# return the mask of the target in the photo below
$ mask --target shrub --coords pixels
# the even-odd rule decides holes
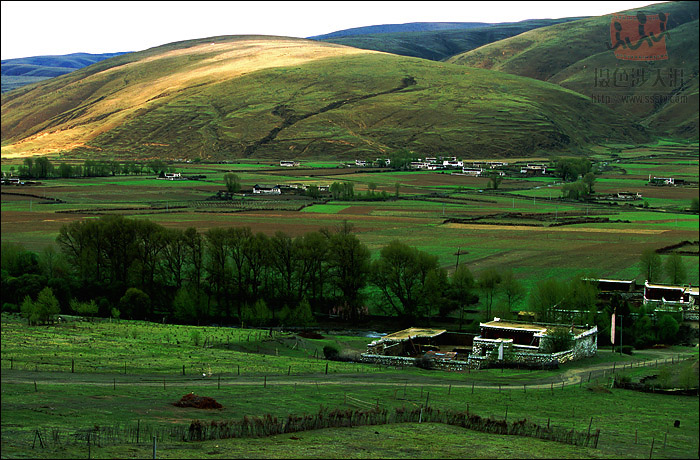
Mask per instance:
[[[629,355],[632,355],[633,353],[633,347],[630,345],[623,345],[622,348],[622,353]]]
[[[556,328],[553,332],[547,335],[547,339],[543,347],[545,353],[554,353],[569,350],[573,347],[573,334],[566,328]]]
[[[679,325],[677,321],[670,315],[664,315],[659,319],[658,326],[658,330],[659,340],[663,343],[668,344],[672,344],[675,342],[677,333],[679,329]]]
[[[81,316],[86,316],[91,317],[97,315],[98,311],[98,306],[93,299],[88,302],[81,302],[73,298],[70,302],[70,308],[77,314]]]
[[[251,307],[245,304],[242,309],[242,319],[243,323],[255,326],[262,326],[268,323],[272,318],[272,313],[268,307],[264,300],[260,299]]]
[[[190,337],[192,341],[195,346],[199,346],[201,338],[201,336],[200,331],[195,329],[190,332]]]
[[[22,316],[27,319],[29,325],[33,325],[52,321],[54,316],[60,312],[58,301],[53,294],[51,288],[47,287],[40,291],[36,301],[32,301],[31,297],[26,295],[22,303],[20,309]]]
[[[336,346],[332,345],[327,345],[323,347],[323,352],[326,359],[333,360],[337,358],[340,353],[340,351]]]

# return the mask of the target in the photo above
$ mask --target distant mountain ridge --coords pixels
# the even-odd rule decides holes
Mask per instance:
[[[536,19],[510,23],[489,24],[485,23],[418,23],[422,24],[469,24],[473,26],[461,28],[426,28],[422,30],[405,30],[390,32],[344,35],[344,31],[339,31],[337,36],[321,39],[322,41],[371,50],[438,61],[443,60],[460,53],[477,48],[486,44],[514,36],[533,29],[574,21],[582,18],[575,17],[556,19]]]
[[[321,40],[359,35],[413,32],[421,32],[439,30],[468,29],[493,25],[493,23],[473,22],[413,22],[411,23],[374,25],[345,29],[325,34],[309,37],[307,39]]]
[[[9,91],[28,84],[66,74],[109,58],[125,54],[125,52],[96,54],[84,53],[75,53],[64,55],[47,55],[1,60],[0,65],[0,75],[2,82],[2,93]]]

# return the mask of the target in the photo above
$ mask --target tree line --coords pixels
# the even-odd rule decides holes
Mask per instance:
[[[475,302],[479,298],[471,294],[473,278],[466,267],[462,267],[450,278],[438,264],[438,258],[395,240],[382,249],[378,260],[372,262],[369,248],[354,235],[351,224],[345,223],[334,229],[324,229],[294,237],[280,231],[270,236],[246,227],[214,228],[200,234],[194,228],[169,229],[150,221],[113,215],[70,223],[62,227],[56,240],[59,251],[50,246],[38,254],[15,245],[3,244],[2,277],[4,310],[23,303],[26,298],[35,299],[44,288],[50,288],[62,312],[92,311],[95,315],[150,320],[166,318],[187,322],[211,321],[255,325],[302,324],[312,322],[314,314],[332,314],[353,323],[367,314],[370,302],[377,302],[380,308],[407,323],[447,312],[445,304],[455,307],[466,301]],[[377,299],[369,299],[368,287],[374,287]]]
[[[355,236],[352,225],[346,222],[333,229],[324,229],[292,237],[280,230],[270,237],[247,227],[213,228],[200,234],[194,228],[170,229],[147,220],[113,215],[63,225],[56,240],[58,251],[52,245],[37,253],[3,242],[2,253],[3,312],[20,310],[30,323],[41,323],[57,313],[192,323],[219,323],[255,326],[304,326],[312,324],[316,318],[331,315],[356,325],[370,310],[397,318],[397,327],[429,323],[433,319],[458,318],[461,331],[467,312],[479,311],[486,321],[496,316],[509,320],[522,305],[538,315],[538,321],[559,322],[563,311],[573,312],[569,318],[579,324],[597,324],[604,344],[606,329],[609,338],[611,307],[625,314],[640,345],[669,335],[652,313],[618,300],[620,304],[599,309],[597,286],[578,277],[567,279],[550,278],[539,281],[528,293],[511,269],[487,269],[474,276],[466,265],[458,265],[450,275],[438,262],[438,257],[396,240],[382,247],[373,261],[369,248]],[[662,266],[673,283],[687,278],[682,260],[672,254]],[[645,252],[640,261],[640,272],[653,280],[660,263],[658,254]],[[470,330],[478,331],[478,321],[470,324]]]
[[[32,179],[61,178],[90,177],[101,177],[121,175],[139,175],[153,173],[169,172],[170,168],[163,160],[158,159],[143,163],[134,161],[125,161],[121,162],[113,160],[106,161],[96,160],[86,160],[82,163],[61,162],[57,167],[47,157],[40,157],[36,159],[26,157],[16,170],[14,166],[10,166],[10,173],[21,178]]]

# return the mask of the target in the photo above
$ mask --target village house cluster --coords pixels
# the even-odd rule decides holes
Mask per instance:
[[[431,359],[435,367],[452,370],[477,369],[491,365],[502,366],[520,365],[524,366],[545,367],[593,356],[597,353],[597,327],[536,323],[521,321],[506,321],[495,317],[492,321],[480,323],[480,334],[461,333],[438,329],[410,328],[387,335],[368,344],[366,353],[361,356],[364,361],[386,364],[410,364],[417,358],[423,357]],[[570,349],[555,352],[549,351],[553,333],[560,329],[569,332],[572,336],[572,345]]]
[[[387,335],[371,342],[362,356],[363,361],[391,365],[413,365],[417,359],[430,359],[435,367],[450,370],[477,369],[490,366],[511,366],[546,367],[593,356],[597,353],[597,326],[577,325],[570,323],[543,323],[535,321],[535,314],[530,312],[520,312],[517,320],[505,320],[498,318],[480,324],[480,334],[453,332],[441,329],[410,328]],[[681,313],[684,323],[697,330],[699,319],[699,287],[656,284],[647,282],[639,287],[634,280],[594,279],[584,279],[597,284],[602,301],[609,301],[613,295],[619,295],[626,300],[649,307],[652,313],[663,312]],[[555,335],[568,332],[572,345],[565,350],[556,350],[552,345]],[[564,313],[577,313],[569,311],[557,311],[562,314],[560,321],[566,320]]]

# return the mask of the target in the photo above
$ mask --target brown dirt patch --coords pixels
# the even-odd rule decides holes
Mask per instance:
[[[180,401],[173,403],[176,407],[191,407],[199,409],[220,409],[224,407],[212,398],[199,396],[193,393],[190,393],[183,396]]]
[[[338,212],[338,214],[364,215],[368,215],[377,208],[373,206],[350,206]]]

